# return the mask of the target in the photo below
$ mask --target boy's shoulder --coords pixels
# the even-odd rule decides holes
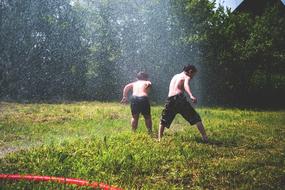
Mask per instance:
[[[151,81],[147,80],[138,80],[136,81],[132,82],[134,83],[151,83]]]
[[[151,81],[147,80],[143,82],[146,83],[144,84],[151,85]]]
[[[182,80],[190,80],[192,78],[187,75],[183,73],[181,73],[180,76]]]
[[[148,86],[151,86],[152,82],[151,84],[151,81],[147,80],[139,80],[132,83],[135,85],[139,85],[139,86],[141,85],[146,86],[144,85]]]

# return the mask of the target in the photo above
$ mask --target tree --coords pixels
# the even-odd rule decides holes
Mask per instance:
[[[80,40],[84,37],[81,30],[84,24],[73,9],[67,0],[63,0],[57,1],[53,0],[47,1],[19,1],[14,0],[10,1],[2,1],[1,7],[2,19],[1,30],[0,32],[2,41],[1,46],[1,87],[2,96],[14,99],[36,99],[34,100],[57,98],[72,98],[79,97],[85,82],[84,78],[86,70],[86,56],[87,49]]]

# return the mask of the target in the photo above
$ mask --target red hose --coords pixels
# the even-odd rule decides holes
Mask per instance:
[[[0,179],[13,180],[18,180],[37,181],[37,182],[44,181],[48,181],[60,183],[65,184],[73,184],[78,186],[82,186],[96,188],[100,188],[104,190],[122,190],[122,189],[115,187],[110,186],[103,183],[99,183],[95,182],[89,183],[89,181],[85,180],[78,179],[72,178],[57,177],[49,176],[38,176],[28,175],[10,174],[0,174]]]

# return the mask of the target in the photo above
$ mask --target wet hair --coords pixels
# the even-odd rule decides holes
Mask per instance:
[[[191,69],[193,73],[197,72],[197,68],[193,65],[192,65],[188,64],[190,65],[184,66],[183,71],[185,72],[189,72]]]
[[[139,72],[137,75],[137,79],[140,80],[147,80],[148,78],[148,74],[144,72]]]

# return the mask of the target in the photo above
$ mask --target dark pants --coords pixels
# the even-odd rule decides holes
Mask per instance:
[[[169,128],[177,113],[181,114],[185,120],[186,120],[192,125],[193,125],[201,121],[201,119],[199,115],[192,106],[190,102],[188,102],[186,97],[185,95],[181,93],[174,96],[168,97],[165,104],[163,111],[162,110],[161,122],[165,127]]]
[[[141,113],[145,116],[149,116],[150,114],[150,105],[149,100],[147,96],[137,97],[139,96],[133,96],[131,99],[131,109],[132,115],[137,115]]]

